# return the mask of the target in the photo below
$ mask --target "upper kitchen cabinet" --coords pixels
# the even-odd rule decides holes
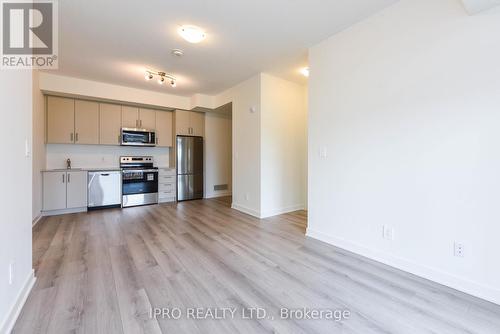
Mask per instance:
[[[122,106],[121,110],[122,120],[122,127],[127,128],[140,128],[139,121],[139,108],[127,106]]]
[[[191,112],[190,114],[191,134],[195,136],[199,136],[203,137],[204,135],[204,130],[205,122],[204,113],[196,112]]]
[[[175,113],[175,121],[176,133],[177,135],[198,136],[204,136],[204,114],[199,112],[185,111],[177,110]]]
[[[47,96],[47,143],[67,144],[74,143],[75,137],[75,103],[74,99],[50,96]]]
[[[154,130],[156,125],[156,117],[155,110],[139,108],[127,106],[122,106],[122,127],[129,128],[139,128],[143,129]]]
[[[99,144],[99,104],[95,102],[79,100],[75,100],[75,131],[74,142],[77,144]]]
[[[188,111],[184,111],[178,110],[176,111],[175,112],[175,120],[176,134],[179,135],[190,135],[190,121],[189,116],[190,112]]]
[[[143,108],[139,109],[139,120],[140,128],[150,130],[155,130],[156,124],[156,112],[155,110],[147,109],[141,109]]]
[[[122,107],[119,105],[110,104],[106,103],[100,103],[99,106],[100,113],[99,132],[99,143],[103,145],[119,145],[121,142],[120,138],[122,122]]]
[[[156,111],[156,130],[157,146],[162,147],[172,147],[173,143],[173,138],[172,133],[173,127],[172,116],[173,112],[161,111]]]

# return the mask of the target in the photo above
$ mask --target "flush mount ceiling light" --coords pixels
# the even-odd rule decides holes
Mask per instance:
[[[183,56],[184,53],[183,50],[179,49],[172,49],[171,54],[172,52],[172,55],[179,57]]]
[[[165,72],[160,72],[147,70],[145,76],[146,80],[150,81],[151,80],[156,76],[158,77],[158,84],[160,84],[161,85],[165,83],[166,79],[170,79],[169,80],[171,87],[176,87],[176,78],[172,75],[169,74]]]
[[[301,69],[300,72],[303,76],[308,77],[309,77],[309,68],[307,67],[305,67]]]
[[[196,26],[190,25],[183,25],[178,29],[178,33],[187,41],[191,43],[198,43],[205,39],[206,35],[204,31],[200,28]]]

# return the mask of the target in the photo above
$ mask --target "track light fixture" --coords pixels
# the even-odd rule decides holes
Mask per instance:
[[[176,78],[172,75],[169,74],[165,72],[157,71],[153,71],[147,70],[145,76],[146,80],[150,81],[151,80],[156,76],[158,77],[158,84],[162,85],[165,83],[166,79],[170,79],[169,80],[171,87],[176,87]]]

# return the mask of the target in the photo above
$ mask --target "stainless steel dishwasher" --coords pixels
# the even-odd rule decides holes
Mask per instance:
[[[94,209],[117,207],[121,207],[121,171],[88,171],[88,206],[89,210]]]

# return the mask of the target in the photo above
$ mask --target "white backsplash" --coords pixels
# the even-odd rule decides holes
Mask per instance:
[[[46,144],[46,169],[66,168],[66,159],[71,159],[73,168],[90,168],[113,167],[119,167],[119,156],[154,156],[155,166],[162,167],[169,167],[169,156],[170,148],[144,147],[111,146],[97,145],[82,145],[60,144]]]

